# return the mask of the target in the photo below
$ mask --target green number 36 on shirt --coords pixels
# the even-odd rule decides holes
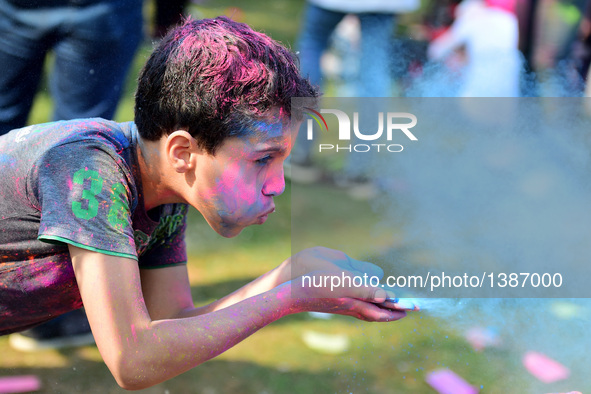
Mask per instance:
[[[72,180],[74,184],[84,185],[86,179],[90,180],[88,189],[83,189],[80,198],[72,202],[72,212],[78,218],[88,220],[94,218],[98,214],[99,202],[96,197],[102,190],[104,181],[97,171],[86,168],[82,168],[74,173]],[[125,218],[127,207],[123,202],[121,197],[126,191],[124,186],[120,183],[116,183],[111,187],[110,202],[110,206],[107,218],[109,222],[112,226],[121,230],[127,226],[128,222]],[[87,201],[86,208],[83,207],[83,201]]]

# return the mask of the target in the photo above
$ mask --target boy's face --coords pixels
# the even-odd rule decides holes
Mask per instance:
[[[275,121],[260,121],[248,135],[227,138],[216,151],[215,155],[203,154],[198,157],[195,170],[195,183],[192,188],[192,196],[188,202],[200,211],[211,227],[223,237],[232,237],[238,235],[245,227],[255,224],[262,224],[275,209],[273,197],[282,194],[285,187],[283,163],[289,154],[298,129]]]

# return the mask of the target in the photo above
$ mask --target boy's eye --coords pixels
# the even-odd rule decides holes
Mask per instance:
[[[268,155],[270,156],[266,156],[260,159],[257,159],[256,162],[258,164],[267,164],[272,158],[272,156]]]

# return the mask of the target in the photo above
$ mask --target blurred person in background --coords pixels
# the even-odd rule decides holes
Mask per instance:
[[[303,75],[307,75],[312,83],[319,86],[323,83],[320,61],[321,57],[329,45],[329,40],[338,24],[348,15],[355,15],[358,19],[361,32],[359,62],[361,71],[358,76],[359,83],[356,94],[362,97],[387,97],[391,96],[390,55],[389,49],[395,22],[395,14],[414,11],[419,7],[419,0],[371,0],[367,1],[347,0],[309,0],[306,6],[299,39],[300,65]]]
[[[131,61],[142,38],[142,0],[0,0],[0,67],[3,71],[0,75],[0,135],[25,125],[44,70],[45,60],[49,52],[53,51],[54,61],[50,69],[49,86],[54,106],[53,121],[87,117],[100,117],[111,119],[114,115]]]
[[[429,46],[428,54],[431,59],[442,60],[453,54],[457,50],[464,48],[466,57],[461,87],[458,93],[459,97],[518,97],[520,93],[519,80],[522,67],[522,63],[518,48],[518,25],[517,18],[514,12],[514,0],[465,0],[456,9],[456,18],[450,29],[435,39]]]
[[[420,5],[420,0],[308,0],[304,14],[298,44],[301,74],[307,76],[312,84],[322,87],[325,81],[321,64],[321,58],[329,46],[330,40],[337,26],[344,20],[351,25],[353,15],[357,18],[360,32],[359,41],[358,67],[353,67],[356,71],[354,87],[350,93],[358,97],[388,97],[392,96],[391,59],[392,38],[396,15],[417,10]],[[289,163],[292,179],[304,182],[312,182],[318,180],[322,174],[312,166],[311,155],[311,142],[306,139],[305,133],[300,133],[293,150]],[[343,66],[350,69],[352,60],[348,58]]]
[[[585,95],[589,96],[591,92],[587,84],[589,69],[591,62],[591,0],[587,0],[584,9],[582,17],[577,30],[577,37],[569,48],[569,54],[567,60],[567,77],[571,88],[575,91],[584,91]]]
[[[534,71],[532,65],[535,40],[535,32],[537,28],[537,21],[536,17],[539,4],[539,0],[516,0],[515,12],[518,19],[519,35],[519,42],[518,47],[524,58],[524,69],[528,72]]]
[[[178,24],[181,22],[188,2],[188,0],[156,0],[155,8],[155,26],[153,36],[156,39],[160,39],[165,36],[169,28]]]

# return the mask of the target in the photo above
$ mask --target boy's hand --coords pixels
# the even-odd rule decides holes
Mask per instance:
[[[290,284],[292,295],[296,300],[297,306],[308,311],[326,312],[353,316],[363,320],[372,321],[391,321],[400,319],[406,315],[405,310],[397,305],[383,305],[387,298],[393,298],[394,294],[387,292],[379,286],[379,282],[384,274],[380,267],[371,263],[353,259],[341,251],[320,247],[315,247],[300,252],[290,258],[289,263],[293,279]]]
[[[323,271],[330,273],[340,274],[344,270],[348,271],[357,275],[367,274],[369,276],[376,276],[381,280],[384,274],[383,270],[377,265],[367,262],[356,260],[350,257],[344,252],[324,247],[313,247],[300,252],[288,259],[291,266],[291,272],[293,277],[298,276],[317,271]]]
[[[398,320],[407,315],[405,310],[387,308],[381,305],[387,297],[386,291],[382,288],[369,286],[342,286],[338,287],[324,286],[309,286],[308,277],[313,285],[328,276],[335,275],[334,272],[320,271],[296,278],[285,284],[290,286],[292,299],[297,312],[312,311],[352,316],[362,320],[384,322]]]

